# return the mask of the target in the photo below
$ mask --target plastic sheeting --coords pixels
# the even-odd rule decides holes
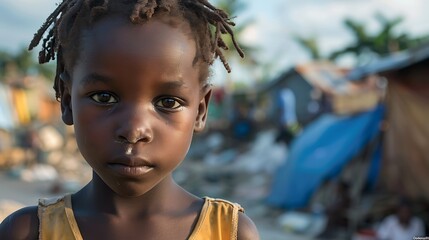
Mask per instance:
[[[325,179],[331,178],[339,174],[344,165],[359,153],[379,132],[379,126],[384,114],[384,107],[378,106],[374,110],[356,115],[343,117],[330,114],[324,115],[312,123],[295,140],[291,145],[289,157],[284,165],[279,168],[273,180],[272,191],[268,197],[267,202],[270,205],[290,209],[304,207],[307,203],[313,193]]]
[[[12,101],[12,97],[10,89],[5,85],[0,83],[0,129],[7,129],[5,130],[11,129],[16,126],[15,125],[15,113],[13,110]]]

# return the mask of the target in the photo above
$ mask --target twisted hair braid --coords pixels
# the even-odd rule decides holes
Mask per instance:
[[[129,17],[131,24],[141,24],[149,20],[158,14],[164,14],[187,21],[191,29],[197,48],[197,53],[194,60],[194,64],[200,62],[204,68],[202,79],[207,78],[208,68],[216,58],[220,59],[227,71],[231,71],[230,67],[225,58],[223,51],[229,49],[222,38],[222,34],[229,34],[236,50],[240,56],[244,58],[244,53],[238,45],[231,27],[235,25],[227,13],[211,4],[206,0],[63,0],[49,16],[34,36],[29,46],[30,51],[42,42],[39,54],[39,63],[45,63],[56,59],[57,66],[54,87],[57,99],[61,99],[60,75],[67,69],[74,65],[77,60],[79,52],[79,40],[82,30],[104,17],[112,15],[125,15]]]

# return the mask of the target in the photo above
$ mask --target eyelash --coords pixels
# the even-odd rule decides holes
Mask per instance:
[[[162,110],[169,111],[180,111],[183,106],[184,106],[182,101],[179,99],[172,97],[164,97],[157,99],[154,104],[154,105]],[[169,107],[162,106],[164,100],[172,100],[173,106]]]
[[[113,104],[118,102],[117,96],[116,98],[113,94],[112,94],[108,92],[98,92],[90,95],[90,98],[94,101],[100,104],[104,104],[108,105]],[[102,101],[98,98],[102,96],[100,95],[106,95],[103,97],[109,97],[108,101]],[[112,100],[113,98],[113,102]]]
[[[154,103],[154,105],[162,110],[167,111],[180,111],[180,109],[184,106],[182,100],[172,97],[162,97],[157,99]],[[92,100],[100,104],[110,105],[118,102],[118,99],[112,94],[108,92],[96,92],[98,93],[94,93],[89,96]],[[169,106],[163,106],[163,102],[161,102],[166,100],[172,100],[173,106],[167,107]],[[108,97],[108,101],[102,101],[99,99],[101,95],[105,95],[102,97]]]

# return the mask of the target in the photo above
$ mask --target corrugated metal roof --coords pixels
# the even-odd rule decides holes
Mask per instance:
[[[308,82],[313,86],[318,88],[325,92],[334,93],[344,93],[348,91],[348,81],[345,77],[344,70],[330,62],[311,62],[313,63],[301,64],[297,65],[296,68],[297,72]]]
[[[362,66],[358,67],[354,69],[349,73],[347,77],[351,80],[359,80],[369,75],[396,70],[402,69],[408,67],[424,60],[429,59],[429,43],[425,44],[420,47],[392,54],[389,56],[375,61],[375,62]]]

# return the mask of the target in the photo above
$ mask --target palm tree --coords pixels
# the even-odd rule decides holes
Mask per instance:
[[[365,55],[372,51],[372,38],[366,29],[364,24],[358,21],[350,19],[344,20],[344,24],[349,31],[351,32],[354,37],[354,42],[348,46],[342,49],[335,51],[330,55],[329,59],[334,60],[345,54],[351,53],[354,54],[360,63]]]
[[[367,31],[364,24],[351,19],[347,19],[343,22],[346,27],[354,36],[354,42],[344,48],[334,52],[330,55],[330,59],[335,60],[339,57],[345,54],[351,53],[356,56],[359,62],[360,62],[369,56],[384,56],[399,51],[409,49],[429,40],[428,36],[413,38],[409,37],[409,35],[405,33],[401,33],[397,34],[395,30],[403,20],[402,16],[391,19],[387,18],[378,12],[375,17],[382,29],[377,33],[371,35]]]
[[[396,26],[397,26],[403,21],[403,17],[397,17],[393,19],[388,19],[381,14],[377,14],[376,17],[378,21],[382,27],[381,31],[374,37],[373,42],[373,50],[380,54],[380,55],[384,55],[404,49],[409,47],[406,43],[410,39],[406,39],[408,35],[402,34],[396,37],[393,31]],[[399,42],[400,37],[404,40],[405,46],[400,46]]]
[[[318,42],[316,37],[309,37],[295,36],[295,41],[299,43],[310,55],[313,60],[318,60],[323,59],[323,58],[320,53],[319,47],[317,43]]]

